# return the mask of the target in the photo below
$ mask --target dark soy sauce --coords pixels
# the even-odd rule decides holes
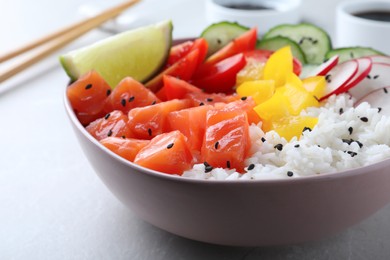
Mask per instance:
[[[355,16],[361,18],[378,21],[390,22],[390,11],[381,11],[377,10],[379,11],[370,11],[360,12],[353,14]]]
[[[232,9],[249,10],[269,10],[273,9],[273,8],[261,5],[245,3],[239,3],[235,4],[228,4],[223,6]]]

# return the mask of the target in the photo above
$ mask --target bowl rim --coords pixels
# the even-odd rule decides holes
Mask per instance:
[[[99,149],[106,153],[106,154],[120,163],[150,176],[171,181],[180,182],[202,184],[225,185],[271,185],[269,184],[288,185],[302,183],[308,183],[333,179],[346,178],[354,176],[366,174],[379,168],[390,167],[390,158],[365,166],[345,170],[336,172],[323,173],[315,175],[294,177],[293,178],[275,179],[256,179],[214,180],[190,178],[177,175],[164,173],[142,167],[121,157],[102,145],[101,143],[90,135],[83,125],[79,121],[76,116],[68,98],[66,94],[66,87],[64,92],[63,101],[69,119],[79,132]]]

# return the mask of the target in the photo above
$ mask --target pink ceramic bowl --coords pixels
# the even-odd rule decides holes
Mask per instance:
[[[195,180],[161,173],[143,168],[123,159],[101,145],[85,130],[76,117],[65,94],[66,110],[80,144],[92,166],[101,179],[115,196],[142,219],[164,230],[187,238],[216,244],[240,246],[260,246],[299,243],[319,239],[343,230],[363,220],[386,205],[390,202],[390,159],[365,167],[333,174],[289,179],[260,181],[259,180],[219,181]]]

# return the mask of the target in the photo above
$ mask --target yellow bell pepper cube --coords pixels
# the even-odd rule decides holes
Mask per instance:
[[[291,72],[286,76],[286,81],[285,86],[288,85],[294,86],[295,87],[299,89],[305,90],[303,86],[303,82],[302,81],[295,73]]]
[[[286,78],[286,82],[284,86],[278,88],[279,91],[283,91],[283,94],[288,98],[292,113],[292,115],[299,115],[302,110],[308,107],[313,106],[318,106],[319,104],[318,100],[310,93],[303,87],[303,83],[301,79],[293,73],[291,71]]]
[[[298,115],[302,112],[301,111],[309,107],[318,106],[319,106],[319,101],[310,93],[304,89],[290,84],[286,84],[285,86],[281,87],[283,90],[284,95],[288,98],[290,104],[291,110],[291,115]]]
[[[293,112],[290,103],[289,99],[283,92],[285,91],[281,88],[277,88],[273,96],[264,102],[254,107],[255,112],[259,115],[263,122],[264,121],[271,121],[269,122],[288,116]]]
[[[303,79],[303,87],[310,93],[318,99],[319,99],[324,96],[326,85],[326,81],[324,76],[312,76],[314,77],[310,77]]]
[[[294,137],[300,137],[303,131],[307,130],[311,130],[315,127],[318,122],[318,118],[314,117],[304,116],[292,116],[277,120],[272,122],[271,129],[276,131],[280,136],[285,138],[288,142],[289,141]]]
[[[257,104],[260,104],[272,97],[274,93],[275,89],[275,82],[272,80],[257,80],[253,81],[248,81],[243,83],[237,87],[236,91],[240,97],[251,96]]]
[[[242,70],[237,73],[236,80],[236,85],[238,86],[247,81],[259,80],[262,78],[263,72],[264,67],[265,63],[259,62],[257,60],[253,59],[248,59],[246,65]]]
[[[268,80],[275,80],[276,87],[282,86],[286,83],[286,79],[289,74],[293,71],[293,57],[290,46],[286,46],[273,53],[267,61],[264,67],[263,75],[263,79]]]

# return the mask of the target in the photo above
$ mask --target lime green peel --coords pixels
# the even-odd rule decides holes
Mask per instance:
[[[110,37],[85,47],[70,52],[59,57],[60,61],[65,71],[72,80],[76,80],[82,75],[91,70],[97,71],[113,89],[125,76],[130,76],[141,82],[145,82],[158,72],[165,62],[168,56],[172,42],[172,22],[168,20],[155,24],[124,32]]]

